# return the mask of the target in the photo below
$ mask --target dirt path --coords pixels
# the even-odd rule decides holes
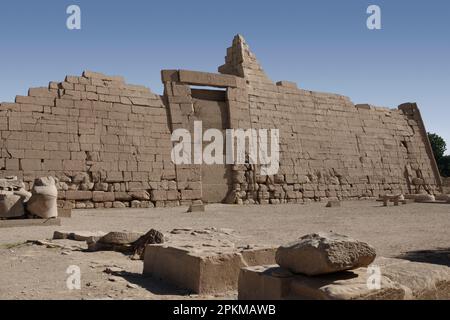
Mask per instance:
[[[252,244],[274,246],[291,241],[307,233],[332,230],[370,243],[376,248],[379,256],[396,257],[402,255],[429,262],[450,265],[450,206],[435,204],[410,204],[398,207],[381,208],[380,203],[372,201],[343,202],[342,208],[325,208],[323,203],[314,203],[307,205],[252,206],[239,206],[213,205],[207,207],[207,213],[186,214],[186,208],[156,209],[146,209],[75,211],[72,219],[64,219],[62,227],[37,227],[0,229],[0,299],[160,299],[183,298],[187,299],[236,298],[236,293],[217,296],[199,297],[141,276],[143,262],[133,261],[120,253],[106,252],[88,253],[80,251],[53,249],[31,245],[18,245],[28,240],[50,239],[55,231],[138,231],[145,232],[154,227],[168,235],[172,229],[189,227],[199,229],[214,227],[232,229],[236,245]],[[82,273],[82,290],[68,291],[66,284],[66,269],[73,264],[79,266]],[[117,271],[115,276],[104,272],[107,267],[113,267]]]

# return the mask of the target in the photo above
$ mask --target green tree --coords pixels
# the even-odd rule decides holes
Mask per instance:
[[[445,153],[446,149],[446,143],[443,138],[436,134],[432,133],[428,133],[428,137],[430,141],[433,151],[436,161],[437,161],[443,157]]]
[[[446,143],[443,138],[436,134],[432,133],[428,133],[428,137],[430,141],[432,149],[433,149],[434,156],[438,165],[439,170],[442,176],[446,177],[450,177],[450,156],[445,156],[446,149]]]
[[[443,156],[443,157],[439,159],[438,164],[439,170],[442,176],[445,177],[450,177],[450,155],[446,155],[448,156]]]

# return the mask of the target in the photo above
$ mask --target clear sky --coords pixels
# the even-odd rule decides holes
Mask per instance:
[[[415,0],[327,0],[273,0],[269,1],[231,0],[173,0],[158,1],[130,0],[126,1],[86,0],[73,1],[59,0],[31,1],[31,0],[0,1],[0,101],[12,101],[17,94],[25,95],[29,87],[47,85],[50,80],[61,81],[66,74],[79,75],[85,69],[116,75],[123,75],[129,83],[147,85],[156,93],[162,93],[160,70],[166,68],[180,68],[213,72],[223,63],[225,52],[235,34],[239,33],[244,36],[272,80],[292,80],[304,89],[339,93],[349,96],[353,102],[395,107],[400,103],[413,101],[419,104],[428,130],[442,135],[450,146],[450,0],[419,1]],[[71,31],[66,28],[66,8],[72,4],[80,5],[82,14],[82,30]],[[380,5],[382,14],[382,30],[367,30],[367,7],[372,4]]]

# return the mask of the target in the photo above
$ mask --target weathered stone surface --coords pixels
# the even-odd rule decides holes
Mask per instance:
[[[436,199],[434,195],[426,194],[414,194],[410,195],[406,195],[405,198],[408,199],[412,199],[416,202],[434,202]]]
[[[378,267],[380,271],[380,287],[374,286],[372,269],[360,268],[354,270],[331,274],[311,277],[300,275],[295,275],[276,265],[268,266],[260,266],[243,268],[240,273],[239,282],[239,300],[280,300],[284,299],[335,300],[352,300],[356,299],[373,300],[396,300],[443,299],[450,299],[450,268],[446,266],[413,262],[397,259],[377,258],[371,267]]]
[[[375,249],[366,243],[341,235],[334,233],[319,233],[304,236],[297,241],[279,248],[276,255],[276,261],[280,266],[289,270],[294,273],[299,273],[311,276],[331,273],[359,268],[370,265],[374,260],[376,256]]]
[[[0,218],[12,218],[24,216],[25,213],[24,210],[23,202],[21,197],[10,192],[2,192],[0,195]]]
[[[141,237],[135,242],[133,244],[134,255],[139,257],[140,260],[144,260],[144,257],[145,249],[148,245],[159,244],[163,244],[164,242],[164,235],[160,232],[156,230],[153,229]]]
[[[32,192],[32,196],[27,203],[27,210],[31,213],[35,215],[44,219],[54,218],[58,216],[57,204],[57,200],[58,192],[56,186],[56,180],[52,177],[46,177],[42,178],[39,178],[34,181]]]
[[[367,284],[369,275],[366,268],[361,268],[354,270],[334,274],[311,277],[286,273],[285,269],[280,268],[277,264],[270,266],[264,266],[248,267],[241,269],[239,280],[238,296],[239,300],[282,300],[286,299],[290,300],[294,299],[303,300],[403,300],[405,297],[405,288],[385,277],[381,276],[381,288],[377,289],[370,289]]]
[[[151,198],[150,194],[146,191],[143,190],[139,191],[134,191],[129,193],[132,199],[144,201],[146,200],[150,200]]]
[[[143,235],[142,233],[134,232],[111,232],[99,239],[99,242],[107,244],[124,245],[131,244],[137,241]]]
[[[221,253],[214,251],[181,248],[162,245],[148,245],[145,251],[144,266],[144,274],[166,281],[172,284],[199,294],[224,292],[237,289],[239,272],[240,268],[250,265],[257,264],[271,264],[274,260],[275,249],[265,249],[241,250],[225,251]]]
[[[441,265],[415,262],[405,260],[389,258],[378,258],[375,263],[376,265],[380,267],[382,275],[399,284],[407,288],[405,299],[430,300],[450,300],[450,267]]]

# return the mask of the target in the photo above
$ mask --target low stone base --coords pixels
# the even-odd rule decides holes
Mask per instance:
[[[307,300],[353,300],[357,299],[370,300],[399,300],[430,299],[450,299],[450,267],[421,263],[410,262],[406,260],[378,258],[372,266],[379,266],[381,273],[381,287],[377,289],[370,289],[367,284],[369,278],[374,276],[365,268],[360,268],[355,270],[322,276],[310,277],[299,275],[294,275],[276,265],[242,268],[239,279],[239,300],[284,300],[288,299]]]
[[[144,268],[144,274],[151,275],[152,277],[159,278],[171,284],[198,294],[207,294],[227,292],[233,290],[237,290],[239,273],[242,267],[274,263],[275,259],[275,248],[271,248],[244,250],[230,250],[227,252],[217,252],[205,250],[198,250],[164,246],[165,245],[150,245],[145,249]]]
[[[28,219],[4,220],[0,220],[0,228],[6,228],[25,227],[29,227],[40,226],[44,227],[53,226],[61,226],[61,219],[59,218],[53,218],[55,219],[50,219],[46,220],[42,219]]]

